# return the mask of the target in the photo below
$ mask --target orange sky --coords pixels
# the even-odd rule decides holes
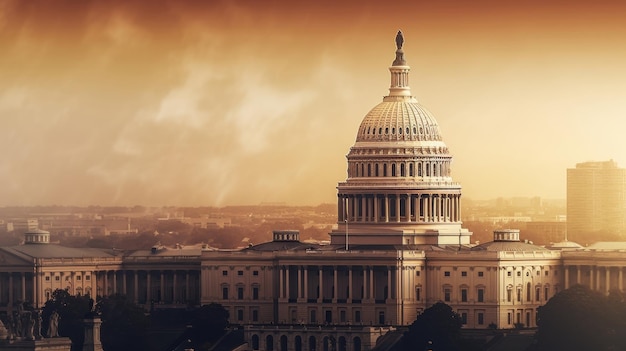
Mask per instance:
[[[289,1],[0,1],[0,206],[48,204],[77,205],[217,205],[280,202],[311,204],[335,201],[335,185],[346,177],[346,157],[362,118],[389,90],[389,66],[393,60],[395,31],[402,29],[405,34],[405,57],[412,68],[411,85],[414,94],[438,119],[445,141],[454,155],[453,178],[462,183],[464,196],[479,199],[507,196],[565,197],[565,169],[583,161],[613,159],[626,168],[625,116],[626,112],[626,6],[616,2],[548,1],[397,1],[385,4],[379,1],[311,1],[305,4]]]

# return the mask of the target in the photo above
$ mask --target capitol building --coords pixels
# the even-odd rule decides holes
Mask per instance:
[[[274,231],[271,241],[241,249],[181,248],[154,247],[132,252],[97,249],[74,249],[50,243],[48,233],[40,230],[27,232],[24,245],[0,248],[0,314],[12,311],[17,301],[27,301],[40,308],[56,288],[66,289],[73,294],[106,295],[120,292],[147,308],[170,307],[219,303],[229,311],[231,323],[243,325],[248,350],[287,351],[365,351],[373,348],[378,338],[391,330],[411,324],[422,311],[439,301],[449,304],[462,318],[465,329],[536,327],[536,310],[558,292],[575,284],[584,284],[605,293],[612,289],[624,290],[623,272],[626,265],[626,243],[598,243],[584,248],[567,241],[546,248],[521,240],[519,230],[496,230],[493,241],[472,245],[470,232],[463,227],[461,210],[462,188],[452,177],[452,157],[436,119],[412,94],[409,83],[410,68],[403,54],[404,38],[400,31],[396,37],[395,58],[389,68],[391,79],[388,95],[364,117],[356,133],[356,141],[347,154],[347,178],[337,185],[337,224],[330,234],[330,244],[312,244],[301,241],[297,231]]]

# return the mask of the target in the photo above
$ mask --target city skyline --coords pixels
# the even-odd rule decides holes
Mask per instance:
[[[0,125],[5,132],[0,141],[3,159],[0,165],[0,205],[171,205],[194,206],[285,202],[298,205],[336,202],[336,183],[346,178],[345,156],[356,138],[355,131],[363,117],[387,92],[389,71],[380,68],[392,65],[393,34],[401,28],[407,39],[405,58],[412,68],[410,86],[417,99],[433,113],[453,156],[452,176],[462,184],[464,197],[475,199],[522,196],[565,198],[566,170],[579,162],[614,160],[622,167],[626,162],[621,133],[620,113],[626,110],[626,68],[623,64],[626,53],[621,42],[626,26],[620,23],[626,6],[612,3],[554,2],[548,5],[535,1],[512,5],[496,2],[428,4],[406,3],[412,11],[398,13],[396,7],[370,2],[347,2],[340,6],[325,1],[295,7],[282,0],[268,3],[192,2],[32,2],[0,1],[0,47],[6,48],[0,60]]]

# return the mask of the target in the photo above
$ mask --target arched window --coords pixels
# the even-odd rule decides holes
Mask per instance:
[[[387,175],[387,164],[383,164],[383,176],[386,177]]]
[[[255,334],[252,337],[252,349],[255,350],[259,350],[259,336]]]
[[[266,351],[273,351],[273,337],[272,335],[268,335],[266,338]]]
[[[379,165],[377,164],[375,164],[375,176],[378,177],[379,175]]]
[[[401,136],[402,133],[402,128],[399,128],[398,131]]]
[[[389,128],[385,128],[385,133],[386,135],[389,134]]]
[[[405,171],[405,165],[403,162],[400,166],[400,175],[401,177],[405,177],[406,176]]]
[[[299,335],[295,337],[295,351],[302,351],[302,339]]]
[[[413,127],[413,134],[417,134],[417,132],[416,127]]]
[[[323,351],[329,351],[330,349],[330,344],[329,339],[327,336],[323,338]]]
[[[368,127],[367,132],[368,136],[370,133],[370,128],[372,127]]]
[[[391,175],[395,177],[396,175],[396,164],[394,164],[396,163],[392,164],[391,169]]]
[[[430,176],[430,163],[426,163],[426,167],[425,174],[426,176]]]
[[[392,128],[392,134],[395,134],[395,128],[396,127]]]
[[[309,350],[307,351],[316,351],[316,338],[314,336],[310,336],[309,339]]]
[[[361,339],[358,337],[354,337],[353,342],[353,351],[361,351]]]
[[[372,132],[373,130],[373,135],[376,135],[376,130],[374,127],[373,129]]]
[[[527,283],[526,292],[526,301],[529,302],[531,301],[531,283],[529,282]]]
[[[370,177],[371,177],[371,164],[368,163],[367,170],[367,176]]]
[[[342,336],[340,336],[338,340],[338,351],[347,351],[346,348],[346,338]]]
[[[421,178],[422,174],[422,164],[420,163],[418,163],[418,176],[420,176]]]
[[[282,335],[280,339],[280,351],[287,351],[288,349],[288,342],[287,337],[286,335]]]
[[[409,176],[412,177],[414,176],[414,167],[413,163],[410,163],[409,166]]]
[[[364,165],[365,164],[361,163],[361,177],[363,177],[365,173],[364,172]]]
[[[379,134],[382,134],[382,128],[379,128]]]
[[[407,136],[409,133],[409,129],[407,126],[406,131]]]

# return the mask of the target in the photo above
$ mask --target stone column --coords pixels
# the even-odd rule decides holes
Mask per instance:
[[[623,267],[618,267],[618,289],[621,291],[623,291]]]
[[[407,198],[405,204],[406,218],[406,222],[411,222],[411,218],[412,202],[412,198],[410,193],[407,193]]]
[[[333,297],[333,301],[335,304],[338,298],[338,285],[337,287],[338,281],[338,266],[333,266],[333,292],[332,299]]]
[[[375,193],[373,199],[374,217],[374,222],[377,223],[378,223],[380,215],[379,212],[379,199],[377,195]]]
[[[13,278],[13,274],[14,273],[10,272],[8,274],[8,284],[9,288],[8,295],[8,302],[9,310],[11,310],[11,307],[9,306],[12,306],[14,302],[14,289]]]
[[[387,281],[387,299],[390,300],[392,299],[392,268],[393,267],[389,266],[387,268],[387,276],[388,274]]]
[[[420,222],[420,197],[421,195],[417,193],[415,197],[413,197],[413,206],[415,214],[415,222]]]
[[[346,302],[351,303],[353,296],[353,280],[352,282],[353,276],[353,266],[348,266],[348,294],[347,298],[349,300]]]
[[[280,266],[279,271],[279,299],[285,298],[284,297],[284,267],[282,266]]]
[[[159,301],[163,302],[164,300],[165,302],[165,275],[163,270],[161,270],[160,273],[160,292]]]
[[[337,203],[338,210],[337,215],[338,221],[344,221],[344,217],[343,198],[341,194],[338,194],[337,197],[338,198]]]
[[[567,266],[565,266],[565,270],[564,275],[565,275],[564,280],[565,289],[568,289],[569,287],[569,267]]]
[[[323,293],[323,267],[321,266],[318,267],[319,271],[319,294],[318,303],[321,303],[323,299],[324,294]]]
[[[285,298],[290,298],[290,266],[288,265],[286,266],[285,267]]]
[[[26,301],[26,279],[25,274],[24,272],[20,272],[21,280],[21,300],[22,302]]]
[[[308,266],[305,266],[304,269],[304,296],[305,300],[308,300]]]
[[[369,269],[370,278],[369,281],[369,295],[370,299],[375,299],[374,292],[374,266],[370,266]]]
[[[387,194],[385,194],[384,202],[385,214],[385,222],[389,222],[389,195]]]
[[[134,270],[134,302],[137,303],[138,303],[138,271],[136,270]]]
[[[108,285],[108,272],[106,269],[104,272],[104,290],[103,295],[104,297],[109,296]]]
[[[190,277],[189,271],[186,271],[185,278],[185,301],[189,301],[190,299]]]
[[[395,197],[396,201],[395,200],[396,216],[396,222],[400,223],[401,219],[400,205],[401,197],[398,193]]]
[[[607,266],[605,268],[605,293],[608,294],[610,290],[610,268],[611,267]]]
[[[178,288],[177,276],[177,272],[175,269],[172,273],[173,275],[173,279],[172,277],[173,282],[172,295],[172,299],[173,303],[178,303],[178,299],[179,299],[178,295],[178,291],[177,286]]]
[[[148,270],[146,276],[147,293],[146,296],[146,303],[148,304],[150,303],[152,299],[151,294],[151,271]]]
[[[577,284],[581,284],[581,270],[579,265],[576,265],[577,280]]]
[[[121,272],[122,274],[122,284],[123,294],[127,296],[128,296],[127,283],[127,271],[125,270]]]
[[[303,297],[302,294],[302,266],[296,266],[298,267],[297,274],[297,298],[299,299]]]
[[[365,222],[368,220],[367,211],[366,201],[366,197],[365,195],[361,195],[361,222]]]
[[[594,268],[593,266],[589,266],[590,274],[590,280],[589,285],[590,283],[590,289],[592,289],[593,290],[595,286],[594,285]]]
[[[112,272],[113,276],[113,292],[114,294],[117,293],[117,271],[113,270]]]

